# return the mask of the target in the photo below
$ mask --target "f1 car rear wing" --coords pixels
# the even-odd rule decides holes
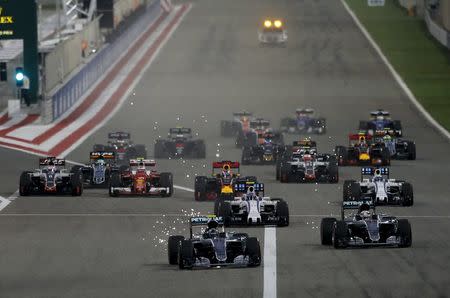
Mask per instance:
[[[255,119],[257,120],[252,120],[250,123],[250,127],[253,128],[264,127],[268,127],[270,126],[270,122],[269,120],[261,119]]]
[[[183,128],[170,128],[169,133],[169,134],[174,135],[182,135],[191,134],[192,132],[191,128],[185,128],[181,127]]]
[[[361,180],[363,176],[384,176],[389,177],[389,168],[385,167],[376,168],[374,167],[365,167],[361,168]]]
[[[239,173],[240,167],[240,163],[236,161],[235,162],[229,161],[222,161],[218,162],[213,162],[212,166],[213,170],[212,171],[214,176],[214,169],[225,169],[227,168],[231,170],[233,169],[237,169]]]
[[[114,152],[104,151],[93,151],[95,152],[90,152],[90,159],[93,160],[104,159],[108,159],[112,160],[115,158],[115,154]]]
[[[298,108],[297,110],[296,108],[296,113],[299,114],[313,114],[314,112],[315,111],[311,108]]]
[[[40,158],[39,161],[39,166],[47,166],[51,165],[58,166],[65,166],[65,159],[59,159],[55,157],[47,157],[45,158]]]
[[[193,231],[193,227],[200,226],[207,226],[211,221],[215,221],[216,222],[218,227],[224,227],[224,221],[222,217],[218,217],[214,215],[209,215],[207,216],[201,216],[191,217],[190,220],[190,236],[192,239]]]
[[[301,140],[299,141],[294,141],[293,144],[294,147],[314,148],[318,147],[315,141],[305,140]]]
[[[223,225],[224,223],[223,219],[222,217],[218,217],[214,215],[209,215],[207,216],[201,216],[191,217],[190,220],[190,225],[193,226],[199,226],[206,225],[211,221],[216,221],[219,225]]]
[[[365,140],[371,140],[372,138],[372,137],[369,133],[368,135],[365,131],[365,133],[353,134],[349,134],[349,140],[361,140],[362,137]]]
[[[108,138],[110,139],[114,139],[127,140],[131,138],[131,134],[126,132],[114,132],[112,133],[108,133]]]
[[[250,187],[253,187],[255,192],[258,194],[258,193],[262,193],[263,197],[264,195],[264,184],[262,183],[258,183],[250,181],[248,181],[244,183],[238,183],[234,184],[234,191],[237,192],[246,193]]]
[[[155,160],[143,159],[131,159],[129,163],[130,167],[137,166],[142,163],[147,167],[152,167],[156,166],[156,164]]]
[[[390,113],[387,111],[383,110],[379,109],[381,110],[372,111],[370,112],[370,116],[373,117],[381,116],[388,117],[390,116]]]
[[[357,210],[361,208],[361,206],[365,205],[367,209],[373,209],[375,212],[375,205],[372,199],[360,199],[362,200],[354,201],[344,201],[342,202],[341,215],[342,219],[344,219],[344,214],[345,210]]]
[[[247,117],[251,117],[253,114],[251,112],[243,111],[241,112],[237,112],[233,113],[233,116],[236,117],[242,117],[246,116]]]

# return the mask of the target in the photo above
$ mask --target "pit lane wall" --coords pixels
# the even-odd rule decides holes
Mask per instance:
[[[102,47],[102,37],[100,33],[99,20],[101,18],[97,18],[88,24],[79,32],[70,36],[70,38],[59,44],[49,53],[45,55],[44,67],[45,79],[45,92],[48,93],[61,83],[79,66],[83,64],[91,52]]]
[[[41,118],[44,123],[49,123],[57,119],[74,105],[86,92],[89,88],[93,86],[102,75],[106,73],[111,66],[118,60],[119,56],[125,52],[129,46],[142,32],[142,28],[155,19],[159,13],[161,9],[158,1],[152,1],[151,3],[142,5],[140,9],[144,12],[136,15],[137,19],[128,27],[124,27],[125,21],[119,23],[126,29],[120,30],[120,35],[115,37],[110,43],[106,44],[74,75],[66,82],[53,90],[46,97],[42,106]],[[135,3],[135,0],[126,0]]]

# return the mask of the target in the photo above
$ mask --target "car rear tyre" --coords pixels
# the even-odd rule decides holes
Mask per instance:
[[[321,244],[324,245],[332,245],[333,243],[332,237],[334,224],[337,222],[336,218],[323,218],[321,221],[321,230],[320,228]]]
[[[72,196],[81,196],[83,191],[82,175],[81,171],[81,167],[73,167],[71,171],[72,174],[70,180],[71,178],[71,186],[72,190],[71,192]]]
[[[181,241],[182,241],[186,238],[184,236],[180,236],[176,235],[178,236],[170,236],[168,240],[168,256],[169,264],[172,265],[177,265],[178,263],[178,258]]]
[[[416,146],[414,142],[408,141],[408,148],[409,152],[408,157],[409,160],[415,160],[416,158]]]
[[[408,220],[406,219],[399,219],[398,221],[397,234],[400,239],[400,242],[399,247],[410,247],[412,244],[412,237],[411,226]]]
[[[248,255],[249,261],[249,266],[253,267],[258,266],[261,264],[261,254],[260,245],[258,239],[255,237],[250,237],[246,239],[246,251],[245,253],[247,257]]]
[[[164,172],[160,174],[160,186],[169,189],[169,193],[164,194],[165,197],[171,197],[173,194],[174,189],[173,186],[173,177],[172,173],[166,172]]]
[[[179,251],[178,264],[180,269],[191,269],[193,266],[195,262],[194,253],[194,246],[192,241],[190,240],[182,240],[181,243]]]
[[[230,226],[231,222],[232,210],[231,205],[230,203],[226,201],[222,201],[219,205],[217,214],[218,216],[223,218],[224,224],[225,227]]]
[[[349,237],[349,233],[347,225],[344,221],[336,221],[333,227],[333,238],[332,236],[333,242],[333,246],[338,249],[339,248],[346,248],[348,245]]]
[[[121,187],[122,184],[120,174],[118,173],[113,173],[110,178],[109,193],[110,197],[116,197],[120,194],[119,193],[118,191],[113,191],[113,188],[120,187]]]
[[[277,202],[276,209],[276,214],[279,218],[279,220],[277,226],[283,227],[284,226],[289,226],[289,210],[287,202],[283,200],[281,200]]]
[[[402,184],[402,194],[401,192],[402,198],[402,205],[405,206],[412,206],[414,202],[413,189],[412,185],[409,183],[406,182]]]
[[[30,195],[31,191],[32,184],[32,180],[30,174],[33,172],[27,171],[23,171],[20,177],[19,188],[19,192],[20,196],[26,196]]]

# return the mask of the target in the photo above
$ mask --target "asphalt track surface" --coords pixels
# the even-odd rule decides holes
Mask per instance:
[[[219,119],[229,119],[233,111],[246,109],[277,122],[281,117],[289,115],[298,107],[313,107],[329,121],[329,134],[317,139],[321,152],[331,151],[336,143],[346,144],[346,133],[356,128],[358,120],[366,118],[370,110],[381,107],[391,111],[394,117],[402,120],[406,135],[417,142],[417,161],[393,161],[392,176],[412,181],[415,192],[415,205],[410,208],[384,208],[390,213],[411,219],[413,234],[413,247],[405,249],[365,249],[337,250],[321,246],[318,228],[321,216],[339,212],[338,202],[341,198],[341,185],[281,185],[274,180],[274,168],[270,166],[244,166],[241,172],[257,176],[266,183],[267,194],[285,198],[290,206],[291,226],[277,229],[277,293],[279,297],[445,297],[450,291],[450,256],[449,235],[450,213],[448,174],[450,170],[450,144],[428,124],[410,103],[347,13],[339,1],[200,0],[194,2],[194,6],[166,45],[122,108],[108,123],[68,156],[70,160],[85,161],[93,144],[103,141],[110,130],[130,130],[136,142],[146,144],[152,153],[154,138],[165,135],[170,127],[179,124],[193,127],[207,143],[207,160],[159,160],[159,169],[173,171],[176,185],[192,187],[194,174],[208,173],[218,148],[221,159],[240,159],[240,151],[234,148],[233,140],[219,137]],[[168,229],[183,233],[182,214],[212,212],[213,203],[193,201],[193,193],[177,190],[173,198],[109,198],[103,190],[86,190],[82,198],[62,197],[19,197],[0,213],[0,297],[261,297],[263,293],[263,268],[181,271],[168,265],[164,241]],[[16,190],[20,170],[36,167],[37,157],[0,148],[0,195],[7,197]],[[256,40],[257,23],[265,16],[283,16],[288,27],[289,41],[287,48],[260,48]],[[343,168],[340,179],[358,178],[359,168]],[[260,239],[264,244],[264,228],[245,229]]]

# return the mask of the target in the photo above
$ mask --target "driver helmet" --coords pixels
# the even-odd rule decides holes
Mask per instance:
[[[392,139],[392,137],[388,134],[386,134],[383,138],[384,141],[391,141]]]
[[[362,210],[364,211],[361,211],[359,215],[360,215],[363,220],[368,219],[372,216],[371,215],[370,211],[366,210]]]
[[[231,175],[230,170],[230,166],[227,164],[225,164],[222,169],[222,176],[225,178],[230,178]]]
[[[253,186],[249,186],[251,187],[248,187],[246,197],[247,200],[252,200],[257,199],[257,196]]]
[[[105,165],[105,160],[101,158],[97,160],[96,163],[98,165]]]
[[[143,161],[139,161],[138,165],[138,169],[141,170],[145,170],[145,163]]]
[[[384,115],[380,114],[379,114],[375,117],[377,118],[375,119],[380,121],[385,119]]]
[[[214,238],[218,236],[219,234],[218,228],[219,224],[216,220],[212,219],[207,224],[207,229],[206,229],[204,234],[205,238]]]

